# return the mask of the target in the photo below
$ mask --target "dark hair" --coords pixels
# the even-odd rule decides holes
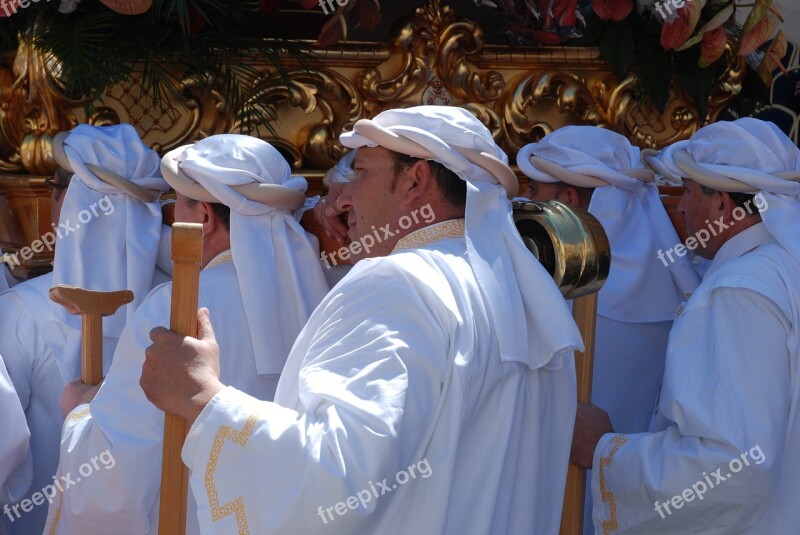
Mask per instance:
[[[226,230],[230,233],[230,209],[228,206],[221,203],[209,203],[211,206],[214,213],[221,221]],[[190,207],[196,205],[199,201],[194,200],[187,197],[187,203]]]
[[[74,174],[71,172],[61,167],[57,167],[54,173],[54,178],[52,182],[54,196],[56,201],[60,200],[63,193],[67,188]]]
[[[700,184],[701,192],[706,196],[710,196],[716,193],[727,193],[731,198],[735,205],[735,206],[747,211],[750,215],[761,218],[759,211],[753,212],[752,208],[756,194],[735,192],[721,192]]]
[[[435,178],[436,182],[446,201],[458,208],[464,208],[466,204],[467,190],[466,182],[453,172],[442,164],[431,160],[427,160],[410,156],[396,152],[393,152],[395,160],[395,172],[399,172],[413,165],[419,161],[425,161],[429,164],[431,171]],[[392,187],[392,191],[395,186],[394,181]]]

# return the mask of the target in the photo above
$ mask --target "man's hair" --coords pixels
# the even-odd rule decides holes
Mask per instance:
[[[744,211],[745,209],[749,215],[762,219],[759,211],[753,212],[752,208],[756,194],[735,192],[721,192],[700,184],[701,192],[706,196],[710,196],[716,193],[726,193],[730,196],[736,207],[742,208]]]
[[[209,203],[211,206],[214,213],[221,221],[226,230],[226,231],[230,232],[230,209],[227,205],[220,203]],[[187,203],[190,207],[196,205],[199,201],[194,200],[187,197]]]
[[[464,208],[466,204],[467,190],[466,182],[453,172],[442,164],[431,160],[427,160],[410,156],[393,151],[395,162],[395,173],[399,172],[413,165],[418,161],[426,161],[430,167],[431,171],[435,178],[436,182],[446,201],[452,205],[459,208]],[[396,185],[394,180],[390,189],[393,191]]]
[[[55,200],[58,201],[66,190],[74,174],[71,172],[61,167],[57,167],[54,173],[54,192]]]
[[[559,184],[559,194],[564,191],[568,187],[572,187],[578,192],[579,198],[586,206],[590,203],[595,188],[587,187],[583,187],[577,186],[561,181]]]

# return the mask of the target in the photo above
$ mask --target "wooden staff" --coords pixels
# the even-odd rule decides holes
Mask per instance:
[[[60,285],[50,289],[49,294],[51,300],[65,307],[70,314],[81,315],[82,321],[81,354],[81,380],[84,384],[93,386],[99,384],[103,378],[103,352],[102,317],[112,315],[122,306],[132,302],[135,294],[128,290],[108,292],[93,291],[65,285]]]
[[[170,329],[178,334],[197,337],[197,315],[199,292],[199,277],[202,260],[202,224],[175,223],[172,227],[172,244],[173,278],[170,324]],[[184,419],[172,414],[165,414],[162,462],[160,511],[158,535],[183,535],[186,530],[187,503],[188,497],[188,469],[182,462],[181,453],[188,429],[187,423]]]
[[[578,403],[591,403],[591,386],[592,382],[598,293],[597,292],[575,299],[573,303],[573,316],[580,330],[585,346],[585,352],[576,352],[577,392]],[[568,470],[561,524],[560,535],[580,535],[583,530],[583,521],[586,475],[586,471],[582,468],[570,463]]]

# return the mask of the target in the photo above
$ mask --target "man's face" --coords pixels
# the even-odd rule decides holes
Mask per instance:
[[[399,238],[386,236],[380,229],[389,225],[389,230],[393,230],[397,227],[399,198],[392,190],[395,173],[395,159],[392,152],[382,147],[364,147],[357,150],[353,165],[355,173],[350,183],[346,186],[339,199],[339,206],[347,212],[348,230],[348,237],[351,242],[359,241],[364,236],[377,234],[381,239],[368,253],[364,252],[358,255],[353,255],[353,261],[368,257],[384,256],[389,254]]]
[[[687,231],[690,236],[696,236],[701,229],[707,229],[710,222],[724,215],[717,207],[720,203],[720,198],[718,193],[707,195],[703,193],[700,184],[688,178],[684,178],[685,189],[677,210],[684,214]],[[708,259],[712,259],[721,245],[720,236],[712,236],[705,247],[699,247],[695,250],[695,254]]]
[[[558,200],[567,203],[569,203],[565,193],[564,183],[558,182],[554,183],[540,182],[528,179],[527,189],[521,195],[533,201],[539,201]]]
[[[204,223],[202,208],[202,203],[191,201],[188,197],[176,192],[176,200],[174,213],[175,221],[183,223]]]

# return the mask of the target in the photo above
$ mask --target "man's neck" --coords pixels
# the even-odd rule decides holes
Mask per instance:
[[[211,239],[204,242],[203,247],[202,263],[201,267],[204,268],[216,257],[220,254],[230,249],[230,240],[215,240]]]

